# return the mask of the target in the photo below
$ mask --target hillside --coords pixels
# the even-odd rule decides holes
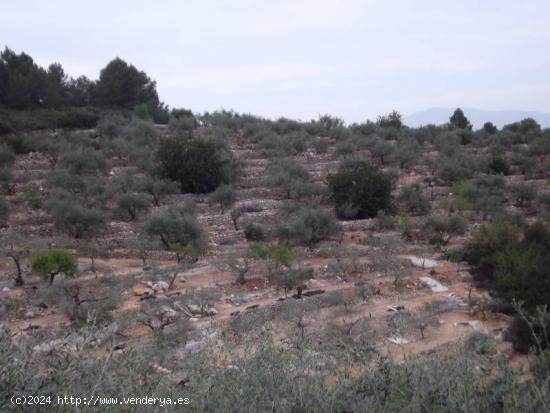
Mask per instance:
[[[42,131],[2,136],[1,151],[11,173],[4,181],[5,221],[1,230],[4,255],[0,263],[1,359],[8,360],[1,377],[14,389],[27,388],[81,394],[92,388],[95,395],[161,395],[189,397],[191,411],[267,411],[273,400],[280,400],[280,411],[361,411],[367,404],[374,411],[418,411],[426,405],[435,412],[441,404],[470,406],[467,411],[486,411],[494,406],[490,394],[509,411],[536,411],[549,400],[534,381],[527,356],[519,350],[524,339],[509,329],[515,316],[508,290],[480,278],[474,258],[467,258],[468,247],[486,222],[506,222],[523,234],[536,220],[547,226],[549,217],[548,132],[530,124],[493,134],[441,128],[409,129],[368,123],[347,128],[339,119],[326,116],[304,124],[286,119],[272,121],[226,111],[199,115],[183,111],[166,126],[119,115],[103,117],[95,129]],[[338,204],[330,182],[346,164],[358,169],[357,159],[369,166],[354,180],[370,174],[388,182],[388,203],[368,212],[382,195],[370,198],[366,206]],[[546,288],[542,283],[536,294],[526,286],[523,298],[537,301]],[[450,384],[467,388],[447,399]],[[515,369],[521,379],[508,377],[505,365]],[[370,180],[358,202],[369,196]],[[65,254],[54,263],[53,250]],[[382,398],[382,385],[391,397]],[[220,176],[210,173],[221,165]]]

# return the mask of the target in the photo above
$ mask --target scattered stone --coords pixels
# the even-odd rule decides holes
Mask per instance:
[[[399,312],[404,310],[406,308],[402,305],[397,305],[395,306],[389,306],[387,310],[387,311],[392,312]]]
[[[199,320],[199,318],[193,317],[188,320],[191,322],[198,322]]]
[[[24,314],[24,318],[27,319],[29,319],[37,317],[38,314],[31,310],[29,310]]]
[[[189,304],[188,303],[187,308],[192,315],[201,315],[202,313],[201,307],[195,304]]]
[[[448,291],[448,288],[443,285],[439,282],[430,277],[420,277],[419,280],[424,284],[431,288],[432,292],[444,292]]]
[[[203,312],[204,315],[209,316],[214,316],[218,314],[218,312],[215,308],[212,307],[205,309]]]
[[[177,316],[177,312],[172,308],[168,306],[163,306],[162,308],[161,306],[160,312],[161,316],[166,319],[175,319]]]
[[[388,342],[389,341],[394,344],[399,345],[403,345],[408,343],[409,342],[407,339],[400,337],[390,337],[392,338],[388,338]]]
[[[202,341],[190,341],[185,344],[184,349],[184,353],[196,353],[202,349],[203,343]]]
[[[255,309],[259,307],[261,305],[257,304],[255,304],[250,306],[249,306],[245,308],[246,311],[250,311]]]
[[[133,295],[136,296],[140,297],[148,294],[149,290],[150,291],[152,290],[142,287],[135,287],[133,290]]]
[[[437,267],[437,263],[436,261],[431,259],[413,256],[409,256],[411,257],[408,257],[413,266],[424,269],[433,268]]]
[[[167,374],[167,375],[172,373],[170,370],[159,365],[155,364],[152,365],[154,366],[152,366],[155,371],[161,374]]]
[[[159,281],[152,285],[152,287],[153,291],[157,292],[166,291],[169,289],[169,285],[167,282],[163,281]]]
[[[238,311],[233,311],[235,312],[231,312],[230,315],[231,316],[236,316],[240,314],[242,312]]]
[[[3,287],[2,290],[2,292],[9,292],[10,290],[10,288],[8,287]]]

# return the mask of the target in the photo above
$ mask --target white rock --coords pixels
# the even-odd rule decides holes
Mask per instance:
[[[393,338],[388,338],[388,342],[389,341],[397,345],[403,345],[408,343],[409,342],[407,339],[400,337],[391,337]]]
[[[211,307],[213,308],[208,308],[204,310],[204,315],[209,316],[214,316],[218,314],[218,312],[215,308]]]
[[[198,315],[202,314],[202,312],[201,307],[195,304],[188,304],[187,307],[189,311],[192,315]]]
[[[424,284],[431,288],[432,292],[444,292],[448,291],[448,288],[443,285],[430,277],[420,277],[419,280]]]
[[[411,263],[416,267],[423,268],[423,269],[430,268],[434,268],[438,265],[436,261],[431,259],[413,256],[409,256],[411,257],[408,257]]]
[[[163,291],[165,291],[169,289],[169,285],[167,282],[163,281],[159,281],[152,285],[152,289],[156,292]]]

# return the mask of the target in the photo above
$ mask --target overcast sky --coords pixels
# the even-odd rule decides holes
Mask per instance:
[[[458,1],[434,0],[276,0],[122,1],[28,0],[3,2],[1,9],[0,45],[29,53],[41,66],[58,61],[72,77],[82,74],[95,79],[108,61],[117,56],[133,64],[156,80],[161,99],[171,106],[201,111],[223,108],[273,117],[280,116],[309,119],[325,112],[343,117],[348,122],[370,119],[395,108],[405,114],[433,107],[472,107],[490,110],[520,109],[550,112],[550,0],[462,0]]]

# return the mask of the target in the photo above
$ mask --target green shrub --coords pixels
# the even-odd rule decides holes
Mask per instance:
[[[301,165],[291,158],[278,158],[271,161],[267,166],[265,172],[267,176],[266,181],[266,185],[270,187],[276,187],[280,188],[284,191],[286,198],[299,198],[300,192],[304,191],[304,186],[310,186],[310,176],[307,170]]]
[[[254,222],[248,221],[243,226],[244,230],[244,234],[247,241],[264,241],[268,239],[268,229],[262,225]]]
[[[53,218],[57,228],[67,233],[75,238],[80,238],[87,235],[93,235],[103,230],[106,225],[105,215],[100,211],[95,209],[82,206],[78,201],[57,199],[50,202],[49,207],[49,211]]]
[[[21,187],[18,195],[19,201],[35,209],[40,207],[41,203],[41,189],[39,185],[33,182],[29,182]]]
[[[284,291],[285,295],[291,290],[297,288],[297,298],[301,297],[302,291],[304,287],[304,282],[312,278],[314,270],[310,267],[305,267],[303,268],[291,268],[286,271],[282,271],[275,273],[273,280],[276,286]]]
[[[402,188],[396,199],[397,203],[399,204],[401,209],[405,212],[418,215],[426,215],[430,211],[431,207],[429,199],[425,197],[419,184],[413,184]]]
[[[453,236],[462,235],[466,232],[467,225],[463,218],[459,215],[441,216],[437,216],[433,215],[425,219],[421,230],[424,237],[429,240],[430,244],[443,245],[447,245]]]
[[[358,219],[375,217],[380,210],[388,212],[391,208],[391,182],[389,178],[377,169],[364,161],[354,161],[341,164],[337,173],[329,175],[327,178],[328,185],[336,208],[336,212],[339,217],[346,219]]]
[[[519,183],[511,186],[511,192],[516,200],[518,208],[519,207],[529,206],[532,201],[535,200],[537,193],[536,189],[528,184],[523,183]]]
[[[295,242],[305,244],[311,249],[313,245],[319,242],[330,238],[337,234],[340,228],[338,223],[334,216],[331,212],[318,208],[301,207],[289,214],[284,213],[279,217],[279,221],[274,230],[275,235],[281,240],[287,242]]]
[[[186,136],[170,137],[161,139],[156,152],[156,158],[158,165],[158,170],[162,177],[178,182],[183,193],[206,193],[214,191],[221,183],[231,183],[236,178],[235,163],[229,151],[219,143],[213,140],[208,140]]]
[[[166,249],[169,250],[172,244],[179,244],[184,246],[190,243],[201,253],[205,253],[207,246],[207,238],[206,234],[199,225],[193,212],[186,208],[176,207],[166,207],[154,212],[147,219],[144,224],[144,232],[150,236],[158,238]]]
[[[139,193],[123,193],[116,197],[116,206],[118,211],[132,221],[137,220],[139,214],[147,212],[150,209],[151,205],[149,198],[145,194]]]
[[[11,165],[14,163],[15,159],[15,155],[14,151],[11,146],[6,143],[2,142],[0,142],[0,165],[4,166]]]
[[[209,197],[209,203],[214,204],[218,204],[220,208],[221,213],[223,214],[227,208],[231,207],[234,203],[236,199],[236,195],[235,190],[233,186],[228,184],[221,184]]]
[[[59,113],[59,116],[55,125],[59,128],[72,129],[90,129],[95,127],[97,123],[100,118],[98,111],[90,109],[84,108],[69,108]]]
[[[493,174],[509,175],[510,171],[510,168],[508,163],[505,158],[501,157],[493,157],[490,162],[489,165],[489,169]]]
[[[49,278],[49,285],[53,284],[54,277],[59,274],[63,274],[66,278],[71,278],[75,276],[78,270],[78,265],[76,260],[72,254],[65,250],[49,250],[34,256],[31,261],[31,266],[33,273]]]
[[[139,181],[138,185],[138,189],[148,194],[152,197],[155,206],[160,206],[160,203],[163,197],[170,194],[175,194],[179,192],[179,185],[175,182],[170,180],[164,179],[157,179],[147,174],[143,179]]]
[[[238,221],[241,216],[241,209],[239,208],[233,208],[230,213],[230,217],[233,223],[235,230],[238,230]]]
[[[93,175],[106,171],[108,167],[107,161],[101,152],[82,147],[71,151],[63,155],[60,161],[60,166],[68,169],[69,172],[76,175]]]
[[[252,256],[264,262],[266,266],[266,275],[270,280],[284,268],[289,268],[291,262],[295,257],[294,253],[288,246],[253,241],[249,243],[249,250]]]

